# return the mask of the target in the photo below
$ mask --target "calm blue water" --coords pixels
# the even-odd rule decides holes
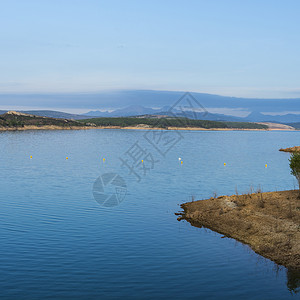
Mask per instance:
[[[277,268],[273,263],[258,256],[246,246],[206,229],[195,228],[185,222],[178,222],[174,213],[180,211],[180,204],[193,198],[204,199],[216,194],[235,194],[235,187],[241,193],[259,185],[266,191],[293,189],[296,183],[289,171],[288,160],[289,154],[279,152],[278,148],[299,145],[300,132],[180,132],[182,139],[175,144],[164,157],[158,151],[165,152],[167,141],[153,136],[154,147],[143,137],[146,131],[116,130],[90,130],[86,131],[48,131],[4,132],[0,133],[0,187],[1,195],[0,230],[0,297],[7,298],[30,299],[64,298],[81,299],[95,298],[110,299],[120,297],[131,299],[176,298],[280,299],[298,297],[287,289],[295,279],[283,268]],[[111,172],[119,174],[127,184],[127,193],[120,205],[113,207],[103,207],[93,198],[93,184],[99,176]],[[138,158],[138,152],[132,153],[134,143],[149,153],[143,164],[150,166],[150,158],[155,160],[153,167],[144,177],[142,169],[135,169],[142,177],[140,182],[120,160]],[[108,184],[106,193],[114,193]],[[179,163],[178,157],[182,158],[183,164]]]

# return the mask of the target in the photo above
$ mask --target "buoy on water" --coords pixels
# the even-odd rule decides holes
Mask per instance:
[[[226,166],[226,163],[224,163],[224,166]]]

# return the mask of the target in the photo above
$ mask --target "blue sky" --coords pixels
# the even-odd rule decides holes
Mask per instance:
[[[184,90],[245,97],[300,97],[300,23],[299,19],[300,1],[294,0],[279,1],[257,0],[155,1],[51,0],[35,1],[11,0],[1,1],[0,18],[0,93],[81,92],[95,92],[103,90],[130,89]]]

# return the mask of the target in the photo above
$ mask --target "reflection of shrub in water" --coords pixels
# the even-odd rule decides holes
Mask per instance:
[[[300,270],[287,269],[287,286],[290,292],[297,294],[296,293],[300,292]]]

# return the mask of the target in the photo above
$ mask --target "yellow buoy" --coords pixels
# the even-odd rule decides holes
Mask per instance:
[[[66,157],[66,160],[68,160],[68,157]]]
[[[181,159],[181,164],[183,164],[183,161]]]
[[[143,163],[143,160],[140,161]]]
[[[103,162],[105,162],[105,158],[103,158]]]
[[[265,168],[267,168],[267,164],[265,164]]]
[[[226,166],[226,163],[224,163],[224,166]]]
[[[32,156],[30,156],[30,159],[32,159]]]

